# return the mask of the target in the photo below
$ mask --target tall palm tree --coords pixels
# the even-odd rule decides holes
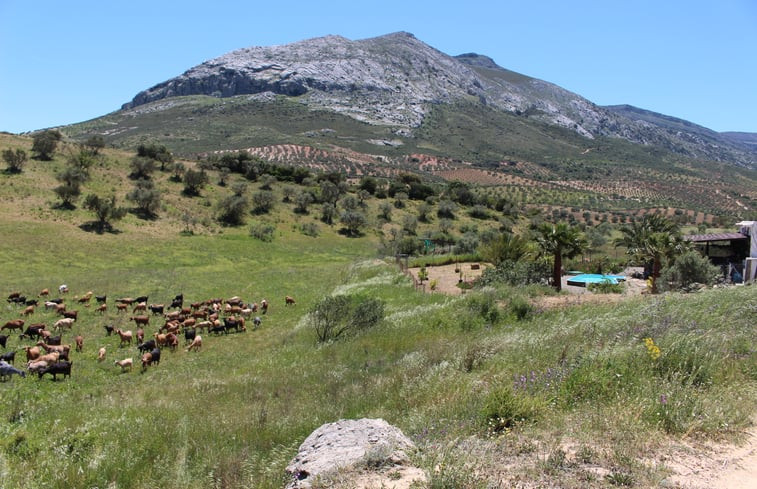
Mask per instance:
[[[627,248],[627,254],[647,263],[651,262],[651,293],[657,293],[657,286],[656,282],[661,270],[663,257],[672,260],[677,256],[690,248],[689,243],[683,240],[677,225],[673,222],[659,215],[646,215],[640,220],[622,228],[623,235],[615,241],[615,246],[623,246]]]
[[[553,284],[557,291],[561,291],[562,261],[563,258],[572,258],[582,253],[586,248],[588,243],[585,237],[579,228],[570,226],[563,222],[555,224],[543,223],[538,229],[537,243],[544,254],[550,254],[553,258],[553,272],[552,276]]]

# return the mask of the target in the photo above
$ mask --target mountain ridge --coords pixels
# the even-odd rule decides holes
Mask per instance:
[[[754,145],[744,143],[748,138],[728,137],[676,118],[626,106],[601,107],[583,97],[549,82],[508,70],[500,66],[490,57],[475,53],[450,56],[426,44],[406,31],[354,41],[336,34],[275,46],[242,48],[204,62],[175,77],[140,92],[121,108],[127,111],[158,100],[189,95],[205,95],[222,98],[246,95],[263,97],[284,96],[315,110],[332,111],[369,124],[391,127],[399,134],[411,135],[424,124],[433,106],[463,102],[472,102],[534,121],[568,129],[589,140],[604,136],[624,139],[639,144],[658,147],[687,157],[726,162],[753,169],[757,158]]]

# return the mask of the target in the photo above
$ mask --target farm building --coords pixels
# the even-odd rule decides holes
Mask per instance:
[[[721,266],[725,274],[735,282],[751,282],[757,279],[757,221],[741,221],[736,224],[738,232],[695,235],[684,236],[685,239],[694,243],[695,247],[714,264]]]

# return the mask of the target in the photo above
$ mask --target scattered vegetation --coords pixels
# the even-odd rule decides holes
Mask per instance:
[[[122,188],[133,154],[102,147],[98,153],[63,142],[50,161],[29,161],[19,175],[0,175],[3,280],[8,288],[34,296],[43,288],[66,282],[75,294],[90,290],[114,297],[146,294],[160,302],[182,292],[190,300],[239,295],[248,301],[268,297],[272,305],[259,330],[213,338],[201,352],[167,352],[161,365],[142,374],[121,374],[110,364],[96,362],[96,347],[106,346],[109,354],[136,355],[103,332],[103,323],[125,327],[129,321],[112,310],[102,316],[82,307],[74,331],[85,336],[85,351],[75,354],[72,378],[60,381],[15,378],[3,384],[0,402],[0,485],[25,489],[54,481],[57,487],[283,488],[285,468],[302,441],[315,428],[338,417],[381,417],[398,426],[420,447],[415,460],[429,475],[430,487],[483,487],[518,484],[526,479],[545,486],[557,479],[575,487],[627,486],[654,487],[664,476],[664,470],[642,463],[659,447],[694,438],[735,440],[754,416],[757,382],[751,287],[709,288],[695,294],[649,295],[614,304],[543,309],[537,297],[556,293],[544,284],[552,270],[552,256],[534,254],[537,232],[552,213],[513,197],[508,206],[475,186],[447,188],[443,182],[431,181],[435,196],[414,200],[409,183],[394,177],[370,177],[361,202],[355,187],[323,172],[268,168],[237,153],[228,159],[228,184],[217,187],[216,166],[201,168],[198,161],[173,161],[149,177],[161,196],[159,217],[151,221],[129,214],[118,221],[118,233],[83,233],[78,225],[90,221],[92,211],[72,205],[83,192],[114,208],[132,189]],[[423,254],[408,259],[409,264],[438,264],[497,257],[476,288],[457,298],[419,292],[396,267],[393,253],[386,262],[375,258],[381,238]],[[245,185],[244,195],[251,195],[267,183],[277,205],[248,225],[221,227],[223,199]],[[331,223],[344,211],[344,198],[351,195],[359,202],[351,210],[365,214],[364,226],[348,239],[334,226],[313,223],[330,209]],[[55,206],[57,175],[68,170],[82,174],[71,208]],[[609,224],[606,244],[594,242],[593,256],[612,255],[621,222]],[[408,194],[401,209],[379,195],[395,183]],[[414,237],[399,229],[406,215],[418,216],[421,205],[429,219],[418,219]],[[463,257],[450,254],[465,234],[479,245]],[[508,221],[472,218],[469,211],[475,204]],[[685,270],[699,267],[682,253],[665,264]],[[206,176],[194,192],[186,192],[186,173]],[[453,217],[441,219],[435,215],[441,201],[454,203]],[[31,147],[30,140],[0,136],[10,149]],[[377,218],[383,202],[392,206],[392,221]],[[607,473],[587,482],[587,468],[601,468]],[[1,319],[17,318],[21,312],[8,305]],[[297,211],[297,195],[309,195],[304,210]],[[659,283],[677,283],[662,267]],[[288,203],[282,182],[297,189]],[[284,295],[297,297],[297,306],[284,307]],[[46,322],[56,316],[40,309],[36,316]],[[510,238],[526,241],[522,255]],[[248,219],[254,205],[248,201],[241,216]],[[575,454],[561,448],[565,444],[582,446]],[[11,337],[11,347],[32,344]],[[636,265],[636,256],[618,254]]]

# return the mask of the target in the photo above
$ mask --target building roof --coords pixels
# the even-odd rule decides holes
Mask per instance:
[[[740,233],[736,232],[734,233],[719,233],[713,234],[691,235],[684,235],[683,238],[688,241],[697,242],[729,241],[736,240],[746,240],[750,237]]]

